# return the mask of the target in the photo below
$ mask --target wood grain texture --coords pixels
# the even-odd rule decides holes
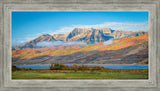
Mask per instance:
[[[160,40],[159,42],[160,36],[160,25],[160,0],[1,0],[0,3],[0,91],[55,91],[158,91],[160,88]],[[18,10],[23,11],[58,11],[149,11],[149,80],[11,80],[11,22],[11,11],[20,11]]]

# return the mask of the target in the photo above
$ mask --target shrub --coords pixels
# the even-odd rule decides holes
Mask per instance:
[[[12,71],[16,71],[21,69],[19,68],[14,65],[12,65]]]

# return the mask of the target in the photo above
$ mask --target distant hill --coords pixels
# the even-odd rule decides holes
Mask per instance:
[[[41,35],[36,38],[33,40],[29,41],[23,46],[21,47],[24,48],[32,48],[36,47],[36,44],[40,42],[47,41],[52,41],[53,42],[57,40],[52,36],[48,34],[44,34],[46,35]]]

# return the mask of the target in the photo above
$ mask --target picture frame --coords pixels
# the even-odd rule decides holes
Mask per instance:
[[[105,90],[113,91],[122,91],[120,90],[129,91],[157,91],[160,87],[160,66],[159,68],[160,60],[159,54],[160,52],[159,46],[160,32],[159,33],[160,26],[159,28],[160,20],[160,10],[159,12],[160,4],[160,0],[106,0],[66,0],[68,1],[62,0],[44,0],[46,1],[40,0],[2,0],[4,1],[0,1],[0,31],[0,66],[0,91],[4,91],[2,90],[8,91],[12,90],[13,91],[47,91],[45,90],[52,91],[107,91]],[[149,13],[149,79],[147,80],[12,80],[11,77],[11,21],[11,12],[14,11],[148,11]]]

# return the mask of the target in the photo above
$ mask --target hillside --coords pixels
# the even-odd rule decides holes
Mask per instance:
[[[112,43],[107,45],[105,45],[103,44],[107,42],[102,42],[103,38],[99,38],[100,40],[99,39],[100,42],[96,44],[94,44],[83,46],[74,45],[64,46],[60,46],[48,47],[32,49],[33,48],[26,48],[18,50],[13,50],[12,53],[12,59],[13,64],[38,64],[57,63],[61,63],[70,64],[68,63],[87,64],[147,64],[148,62],[148,33],[145,33],[141,32],[137,34],[137,32],[132,32],[134,33],[133,36],[129,37],[128,38],[129,35],[128,34],[125,38],[115,39],[117,40],[112,40]],[[95,32],[92,31],[91,35],[88,34],[87,36],[89,36],[92,38],[94,38],[90,36],[94,33],[94,35],[103,36],[103,37],[107,35],[105,33],[113,33],[116,31],[107,31],[110,29],[104,31],[106,32],[102,34],[102,31],[98,30],[94,30]],[[47,35],[48,36],[39,36],[42,40],[53,41],[56,39],[51,36]],[[77,34],[72,33],[72,38],[68,38],[67,42],[68,41],[69,41],[76,36],[77,36]],[[29,43],[39,42],[41,40],[36,39],[36,41],[30,41]],[[89,30],[87,30],[82,31],[85,32]],[[78,35],[81,34],[82,33],[78,33]]]

